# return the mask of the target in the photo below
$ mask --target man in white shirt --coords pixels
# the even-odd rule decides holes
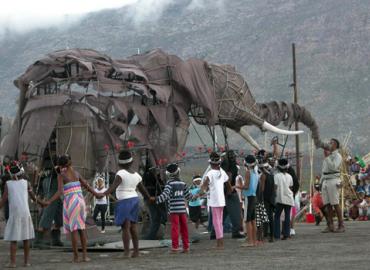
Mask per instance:
[[[325,158],[323,162],[321,180],[320,180],[322,187],[322,194],[323,202],[327,209],[328,213],[328,227],[322,233],[333,232],[345,232],[342,213],[339,203],[339,193],[341,189],[340,169],[342,158],[338,150],[340,145],[338,140],[334,138],[330,140],[330,148],[324,151]],[[334,231],[333,214],[333,207],[338,217],[338,228]]]

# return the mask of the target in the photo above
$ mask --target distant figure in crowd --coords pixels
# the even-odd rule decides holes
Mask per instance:
[[[273,218],[275,206],[275,199],[276,195],[275,193],[274,174],[276,170],[275,165],[275,160],[272,154],[268,154],[267,157],[267,162],[269,166],[263,166],[262,172],[263,170],[263,172],[266,176],[264,192],[263,196],[264,198],[264,206],[265,206],[269,222],[268,224],[265,224],[265,235],[270,237],[269,238],[269,242],[273,242],[274,238],[274,218]]]
[[[208,204],[211,210],[212,214],[212,219],[213,227],[215,231],[217,242],[216,249],[224,249],[223,232],[223,209],[226,203],[225,202],[224,185],[226,182],[226,187],[229,192],[231,191],[231,187],[228,176],[224,170],[220,168],[221,162],[221,157],[215,152],[211,152],[209,161],[211,168],[207,173],[203,182],[202,187],[202,192],[209,190],[209,200]]]
[[[162,224],[164,226],[167,220],[167,214],[166,203],[157,204],[153,204],[150,200],[145,200],[146,205],[149,211],[150,225],[148,232],[144,238],[147,240],[158,240],[158,232]],[[149,161],[147,161],[147,167],[145,170],[143,177],[143,184],[151,197],[156,197],[163,191],[164,185],[158,170],[156,167],[151,167]]]
[[[63,225],[63,204],[62,199],[58,198],[52,203],[43,209],[42,212],[39,224],[39,228],[36,232],[36,238],[34,242],[34,247],[46,248],[50,246],[50,244],[53,246],[63,246],[63,242],[61,240],[61,232],[60,230]],[[58,176],[57,172],[54,167],[57,161],[55,156],[54,160],[49,158],[45,159],[44,164],[44,170],[40,180],[41,184],[41,193],[44,200],[48,200],[54,196],[54,194],[58,192]],[[45,233],[50,230],[51,228],[51,237],[52,239],[51,244],[49,241],[45,241],[44,238]]]
[[[195,228],[198,229],[200,224],[201,224],[201,199],[202,198],[198,197],[189,201],[189,216],[191,221],[195,224]],[[200,175],[194,175],[192,179],[193,184],[192,185],[189,190],[192,196],[196,196],[196,195],[200,194],[201,190],[201,187],[200,187],[202,179]]]
[[[312,202],[312,207],[315,217],[315,222],[317,226],[318,226],[323,219],[324,217],[327,223],[328,222],[327,215],[327,210],[324,204],[323,205],[322,197],[320,191],[320,184],[315,184],[314,187],[314,192],[311,200]]]
[[[241,213],[239,196],[235,187],[236,185],[236,180],[238,176],[238,170],[236,160],[236,156],[233,150],[228,150],[224,155],[223,159],[221,163],[221,167],[227,174],[229,178],[229,182],[232,188],[233,189],[229,190],[225,187],[225,201],[226,205],[224,209],[223,217],[225,221],[225,217],[229,216],[232,226],[232,238],[244,238],[244,235],[240,234],[240,230],[242,229],[242,224],[240,224],[240,213]]]
[[[10,262],[4,267],[9,268],[16,268],[16,259],[17,241],[23,241],[24,255],[24,266],[26,267],[30,266],[29,257],[30,250],[29,245],[29,240],[34,238],[34,229],[32,219],[30,213],[28,201],[28,194],[36,203],[37,200],[35,195],[32,190],[28,181],[24,179],[22,170],[18,165],[14,163],[7,168],[10,175],[11,179],[6,182],[4,193],[0,203],[0,209],[4,206],[5,202],[9,201],[9,218],[6,224],[4,235],[4,240],[10,242]]]
[[[339,193],[342,186],[340,176],[340,169],[342,158],[338,150],[340,146],[340,144],[338,140],[333,137],[330,141],[329,149],[325,150],[324,151],[325,158],[323,162],[322,171],[321,181],[322,185],[322,196],[324,205],[326,205],[328,213],[328,227],[323,231],[324,233],[331,232],[344,232],[345,230],[341,208],[339,204]],[[333,206],[338,218],[338,226],[336,230],[334,230],[333,215]]]
[[[180,169],[177,164],[173,163],[166,166],[166,173],[168,180],[163,191],[156,199],[156,203],[162,203],[168,200],[168,206],[170,215],[171,223],[171,234],[172,246],[171,253],[175,253],[179,252],[179,227],[183,245],[182,250],[183,253],[189,253],[189,237],[187,223],[186,200],[190,200],[191,196],[185,182],[180,179]]]
[[[155,199],[150,197],[142,182],[142,177],[131,168],[133,160],[131,152],[124,150],[119,153],[118,162],[120,170],[116,174],[115,179],[112,185],[103,193],[98,193],[97,197],[101,198],[110,194],[115,190],[117,201],[115,205],[115,224],[121,227],[122,231],[122,238],[124,249],[123,258],[128,258],[130,255],[130,236],[133,244],[133,252],[131,255],[133,258],[139,256],[139,244],[137,226],[139,211],[139,198],[136,189],[137,189],[141,192],[145,199],[150,200],[153,204]]]
[[[242,243],[242,247],[253,247],[257,245],[256,234],[257,234],[256,221],[256,193],[259,180],[256,158],[252,155],[248,155],[244,160],[244,164],[246,168],[244,184],[243,191],[243,195],[246,201],[245,208],[246,213],[245,217],[247,232],[247,238],[248,242],[243,244]]]
[[[108,204],[107,203],[107,198],[105,195],[104,197],[96,199],[95,207],[93,213],[93,218],[96,224],[97,220],[97,217],[100,213],[101,223],[101,233],[105,233],[105,221]],[[104,178],[101,178],[101,177],[97,179],[97,185],[95,189],[96,194],[97,193],[103,193],[108,189],[106,188],[105,187],[105,182]]]
[[[288,167],[288,160],[284,158],[279,159],[277,167],[278,171],[274,176],[274,180],[276,189],[276,206],[274,230],[274,235],[275,239],[280,239],[280,219],[282,211],[284,210],[283,235],[282,240],[288,239],[290,235],[290,215],[291,207],[294,206],[293,190],[293,180],[291,175],[287,173]]]
[[[45,201],[46,205],[50,205],[55,201],[59,199],[61,195],[64,195],[63,206],[63,224],[65,233],[71,233],[71,237],[73,253],[73,262],[75,263],[79,262],[78,247],[78,237],[80,238],[82,253],[82,261],[87,262],[91,260],[87,256],[87,247],[86,224],[85,225],[86,217],[86,206],[81,187],[81,184],[88,191],[95,196],[98,194],[93,189],[72,166],[70,155],[61,155],[58,160],[58,191],[48,200]]]

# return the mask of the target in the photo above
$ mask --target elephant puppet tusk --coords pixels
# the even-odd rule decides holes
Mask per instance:
[[[242,137],[255,148],[258,150],[260,149],[259,145],[258,144],[250,135],[244,127],[242,127],[239,132],[239,133],[241,136]]]
[[[296,131],[290,131],[281,129],[276,127],[265,121],[264,120],[262,127],[267,130],[271,131],[275,133],[286,135],[298,135],[304,133],[304,132],[300,130]]]

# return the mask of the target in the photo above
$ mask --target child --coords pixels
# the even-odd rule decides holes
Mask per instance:
[[[105,196],[99,199],[97,197],[96,202],[96,203],[93,214],[93,218],[96,224],[98,214],[100,213],[101,221],[101,233],[105,233],[105,217],[107,209],[107,197]],[[100,178],[97,179],[97,188],[95,188],[95,192],[100,193],[104,193],[107,189],[105,186],[104,179],[100,177]]]
[[[163,191],[156,199],[156,203],[159,204],[168,201],[168,204],[171,222],[171,232],[172,246],[171,253],[177,253],[179,250],[179,226],[183,245],[183,253],[189,253],[189,242],[187,222],[187,218],[185,200],[189,200],[191,196],[188,189],[186,184],[179,178],[180,170],[177,164],[173,163],[166,166],[166,174],[168,178],[168,181]]]
[[[4,236],[4,241],[10,241],[10,263],[5,266],[7,268],[16,268],[16,257],[17,241],[23,241],[24,251],[24,266],[26,267],[30,266],[29,259],[29,240],[35,237],[33,225],[28,203],[28,196],[29,194],[34,201],[38,201],[37,200],[28,182],[22,176],[23,172],[17,164],[13,163],[10,167],[9,172],[11,179],[6,182],[4,193],[1,201],[0,202],[0,208],[2,208],[6,201],[9,200],[9,218],[6,225]]]
[[[290,219],[291,207],[294,206],[293,189],[293,180],[292,176],[288,172],[288,166],[289,168],[288,160],[284,158],[280,158],[278,162],[278,172],[274,176],[274,180],[276,191],[276,208],[274,220],[275,220],[274,227],[274,235],[276,239],[280,239],[281,232],[280,229],[280,220],[283,209],[284,211],[284,219],[283,236],[280,240],[287,240],[290,235]]]
[[[201,222],[201,199],[198,197],[189,201],[189,216],[191,221],[195,224],[195,228],[198,229]],[[193,184],[188,191],[194,196],[200,193],[201,189],[200,188],[201,180],[201,176],[197,175],[195,175],[192,180]]]
[[[211,152],[209,161],[211,168],[207,173],[202,185],[202,192],[203,192],[209,189],[209,199],[208,203],[212,213],[212,221],[216,236],[217,244],[216,249],[220,250],[224,249],[223,234],[223,210],[225,205],[224,184],[226,183],[227,190],[231,191],[231,185],[229,181],[228,182],[229,178],[225,171],[221,169],[221,157],[215,152]]]
[[[50,205],[54,201],[60,198],[62,194],[64,195],[63,204],[63,221],[64,231],[67,233],[71,233],[71,237],[73,254],[73,262],[75,263],[79,262],[78,253],[78,235],[80,239],[83,255],[82,261],[86,262],[91,261],[87,256],[87,239],[85,230],[86,226],[85,224],[86,216],[86,204],[82,192],[81,185],[86,188],[89,192],[95,196],[97,196],[97,194],[91,186],[89,186],[86,180],[82,179],[80,175],[73,169],[70,156],[64,155],[58,158],[58,190],[50,199],[45,202],[46,205]]]
[[[358,209],[358,215],[359,213],[358,219],[359,221],[363,221],[368,220],[367,215],[367,206],[368,208],[367,202],[365,198],[365,191],[363,188],[359,188],[357,191],[357,195],[359,198],[358,200],[354,201],[354,207],[355,205]]]
[[[244,164],[246,167],[246,171],[243,192],[244,197],[247,201],[246,218],[246,226],[247,230],[248,242],[243,244],[242,243],[242,247],[253,247],[257,245],[256,234],[257,234],[256,221],[256,194],[259,178],[256,163],[256,158],[252,155],[248,155],[245,159]]]
[[[128,258],[130,255],[130,237],[133,245],[133,252],[130,256],[133,258],[139,257],[139,242],[137,228],[137,224],[139,216],[140,201],[138,195],[137,190],[141,192],[145,199],[149,200],[152,204],[155,200],[155,198],[151,198],[148,192],[142,182],[142,177],[134,170],[132,165],[134,161],[131,151],[123,150],[119,153],[118,159],[119,169],[115,177],[113,184],[103,193],[98,193],[98,198],[110,195],[114,190],[118,201],[115,203],[115,224],[121,227],[124,252],[120,258]]]

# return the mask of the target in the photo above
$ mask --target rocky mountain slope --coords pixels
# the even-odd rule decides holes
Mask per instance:
[[[222,5],[188,8],[189,0],[180,0],[175,4],[168,5],[159,18],[153,13],[147,18],[139,22],[132,8],[127,7],[115,10],[107,10],[90,14],[72,27],[65,29],[54,28],[32,31],[22,35],[10,32],[0,41],[0,114],[11,116],[15,114],[16,106],[17,90],[11,82],[32,63],[43,55],[51,51],[68,47],[92,48],[104,52],[113,57],[124,57],[137,53],[138,47],[141,52],[158,47],[183,58],[196,57],[212,62],[233,64],[244,75],[258,102],[277,100],[292,100],[292,88],[288,86],[292,83],[291,43],[296,42],[299,95],[299,102],[310,110],[317,120],[324,138],[337,137],[341,139],[352,129],[353,135],[351,143],[361,151],[367,152],[370,147],[370,87],[369,83],[370,69],[370,6],[367,0],[358,1],[338,0],[315,1],[307,0],[225,0]],[[253,132],[262,143],[265,139],[258,131]],[[193,135],[191,140],[195,145],[200,141]],[[235,142],[241,140],[237,135],[231,139]]]

